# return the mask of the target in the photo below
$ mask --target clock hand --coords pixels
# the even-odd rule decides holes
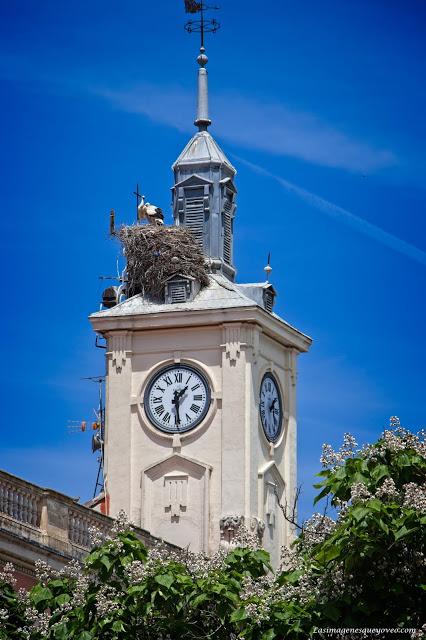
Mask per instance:
[[[175,393],[177,393],[177,397],[178,399],[182,397],[188,388],[188,386],[185,386],[182,390],[178,392],[175,391]]]
[[[175,418],[175,422],[179,425],[180,424],[179,405],[179,400],[180,396],[178,391],[176,390],[175,389],[173,396],[172,403],[175,407],[176,414]]]
[[[277,400],[277,398],[275,397],[272,402],[272,403],[269,408],[270,411],[272,412],[274,409],[275,404]]]
[[[174,393],[174,397],[173,401],[172,401],[175,405],[177,420],[177,424],[180,424],[179,406],[179,402],[182,397],[185,393],[189,386],[185,386],[182,390],[179,391],[175,390]]]

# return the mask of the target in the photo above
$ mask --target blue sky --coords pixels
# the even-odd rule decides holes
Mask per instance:
[[[262,280],[266,255],[272,251],[273,282],[278,290],[277,312],[314,339],[312,351],[299,359],[299,479],[303,484],[302,515],[311,513],[313,475],[318,468],[322,441],[338,444],[344,431],[354,432],[360,443],[373,440],[394,413],[408,426],[419,429],[425,422],[424,396],[426,244],[425,240],[426,26],[424,1],[361,0],[285,1],[267,5],[241,0],[221,2],[221,30],[207,41],[212,131],[238,169],[239,198],[235,234],[235,254],[239,281]],[[138,181],[151,201],[162,206],[171,222],[169,189],[173,181],[170,167],[193,131],[197,38],[184,33],[183,1],[167,0],[160,4],[143,2],[23,0],[0,7],[1,177],[2,232],[0,241],[4,285],[2,390],[3,434],[0,467],[83,499],[92,496],[97,461],[90,451],[90,434],[68,433],[67,421],[91,418],[96,400],[96,386],[80,378],[103,372],[102,353],[96,349],[87,315],[98,308],[102,284],[97,276],[114,272],[117,248],[107,236],[108,212],[114,206],[120,221],[133,220],[132,191]]]

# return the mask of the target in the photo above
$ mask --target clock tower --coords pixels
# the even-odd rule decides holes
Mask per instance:
[[[123,508],[134,523],[159,537],[195,552],[212,552],[221,544],[230,544],[240,523],[256,534],[277,565],[281,546],[290,542],[293,532],[278,505],[292,501],[296,487],[296,406],[297,356],[310,348],[311,340],[272,311],[276,293],[270,282],[236,283],[233,247],[236,206],[235,169],[208,130],[211,123],[208,113],[207,57],[203,46],[198,57],[198,103],[195,124],[198,129],[174,163],[173,206],[174,225],[188,228],[203,253],[208,274],[208,285],[180,272],[165,280],[161,297],[151,298],[142,292],[89,316],[94,330],[106,339],[106,417],[104,453],[105,501],[111,517]]]

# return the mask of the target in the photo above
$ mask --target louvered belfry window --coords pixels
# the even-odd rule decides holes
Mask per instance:
[[[186,302],[187,298],[187,290],[185,281],[178,281],[170,283],[169,288],[169,294],[171,303],[175,303]]]
[[[264,304],[265,308],[267,311],[272,313],[273,308],[274,304],[274,294],[270,291],[265,290],[267,291],[264,291]]]
[[[223,210],[223,236],[224,240],[223,253],[224,261],[231,265],[232,253],[232,221],[231,217],[232,205],[232,199],[226,199]]]
[[[204,225],[204,194],[203,189],[189,189],[185,191],[185,224],[191,231],[202,249],[203,245]]]

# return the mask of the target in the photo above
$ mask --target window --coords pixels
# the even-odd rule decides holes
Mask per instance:
[[[230,189],[226,189],[225,196],[225,200],[223,208],[223,257],[225,262],[231,265],[232,259],[232,240],[233,224],[231,215],[233,208],[233,193]]]
[[[274,294],[270,291],[266,290],[263,297],[264,299],[264,304],[265,308],[268,312],[272,312],[274,303]]]
[[[185,281],[180,281],[176,282],[171,282],[169,285],[169,299],[170,303],[175,303],[186,302],[187,298],[187,289]]]
[[[232,251],[232,221],[231,216],[232,204],[233,203],[226,199],[224,207],[223,214],[224,236],[223,234],[224,242],[223,251],[224,261],[231,265]]]
[[[204,194],[203,189],[185,189],[185,203],[184,207],[185,211],[185,225],[190,229],[200,246],[203,247],[204,223]]]

